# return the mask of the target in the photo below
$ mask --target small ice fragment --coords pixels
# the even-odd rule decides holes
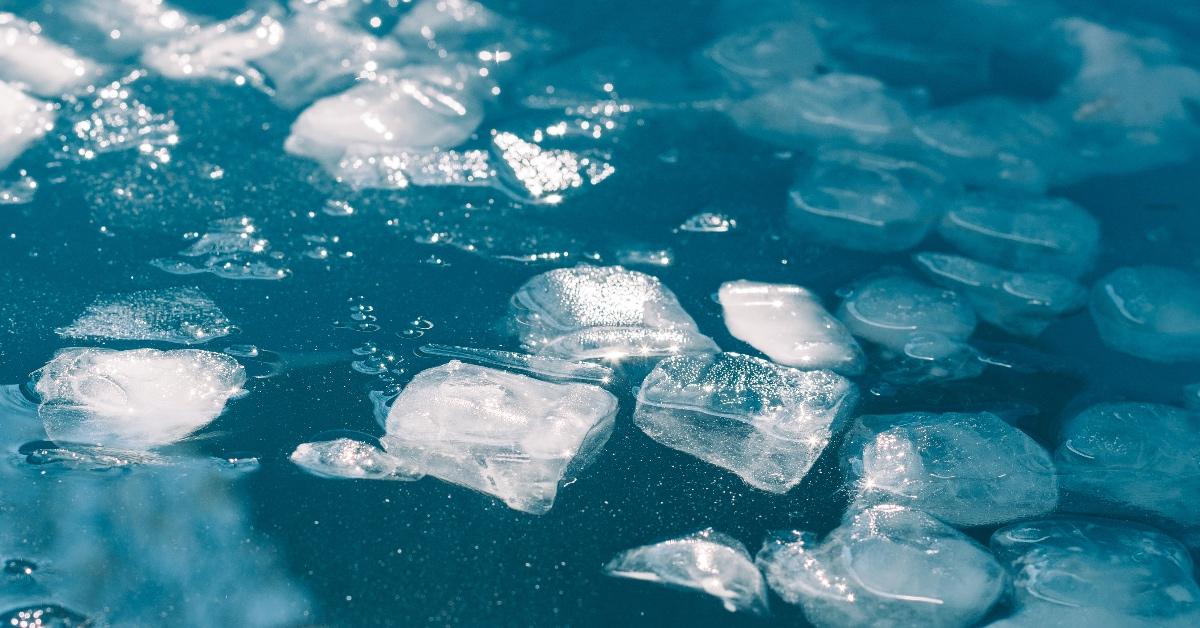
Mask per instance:
[[[691,216],[679,226],[678,230],[686,232],[715,233],[724,233],[734,230],[737,226],[736,220],[724,214],[716,212],[704,211]]]
[[[68,348],[57,353],[53,359],[33,375],[40,402],[38,411],[48,437],[56,441],[134,449],[147,449],[173,443],[204,427],[222,413],[228,401],[244,393],[245,371],[237,361],[227,355],[194,349],[163,351],[144,349],[121,351],[87,348]]]
[[[147,48],[142,55],[143,63],[167,77],[175,79],[208,78],[232,81],[240,78],[262,88],[267,84],[265,78],[251,63],[277,50],[284,40],[284,27],[273,15],[247,11],[222,22],[194,30],[181,38]]]
[[[208,225],[208,229],[178,255],[183,259],[156,259],[149,262],[154,266],[171,274],[184,275],[210,273],[222,278],[240,280],[280,280],[290,276],[290,270],[278,263],[283,256],[272,251],[268,240],[261,237],[255,224],[249,217],[234,217],[215,220]]]
[[[711,339],[701,334],[692,318],[685,312],[673,293],[652,276],[618,266],[599,267],[588,265],[551,270],[536,276],[523,285],[513,297],[515,320],[523,347],[536,354],[574,360],[633,357],[655,357],[680,353],[714,352],[719,350]]]
[[[27,95],[7,82],[0,80],[0,170],[6,168],[32,144],[46,134],[53,126],[55,118],[54,107],[50,104]]]
[[[79,318],[67,327],[57,329],[56,333],[63,338],[99,338],[169,342],[188,345],[202,343],[229,335],[235,328],[211,299],[195,288],[171,288],[159,290],[149,290],[101,298],[89,306]]]
[[[981,319],[1014,334],[1033,337],[1038,335],[1055,320],[1082,308],[1087,298],[1086,290],[1074,281],[1057,274],[1033,272],[1025,273],[1009,271],[960,256],[939,253],[923,252],[914,256],[914,260],[931,279],[943,286],[956,290],[965,296]]]
[[[489,186],[494,184],[497,175],[490,154],[483,150],[445,150],[407,151],[367,144],[356,144],[347,147],[332,174],[340,182],[345,183],[356,189],[404,189],[410,186]]]
[[[729,470],[757,489],[783,494],[798,485],[853,411],[858,398],[856,385],[829,370],[799,370],[738,353],[672,356],[659,362],[643,382],[639,391],[634,422],[643,432],[660,443]]]
[[[824,62],[824,54],[812,30],[804,25],[790,22],[771,22],[748,27],[722,36],[702,51],[705,58],[733,89],[741,91],[759,91],[787,83],[795,79],[805,79],[813,76]]]
[[[604,386],[613,382],[614,370],[604,365],[586,362],[577,362],[551,357],[504,351],[442,345],[438,344],[430,344],[420,347],[421,354],[445,357],[497,368],[527,372],[539,378],[557,381],[578,381]]]
[[[99,74],[99,68],[91,61],[81,58],[71,49],[54,42],[43,35],[38,24],[25,21],[10,13],[0,12],[0,79],[38,96],[52,98],[85,86]]]
[[[561,480],[583,468],[595,458],[610,435],[617,409],[617,398],[597,386],[577,383],[551,383],[499,370],[453,361],[417,374],[394,401],[387,416],[383,446],[409,473],[432,476],[500,498],[511,508],[533,514],[544,514],[551,509]]]
[[[1100,238],[1099,224],[1087,211],[1066,199],[1003,194],[978,194],[965,198],[946,214],[938,232],[956,247],[973,258],[1014,270],[1058,273],[1074,279],[1090,270],[1097,252]]]
[[[932,414],[923,412],[884,416],[858,417],[843,443],[842,459],[858,493],[857,503],[863,506],[881,503],[893,503],[922,510],[952,525],[971,526],[994,524],[1045,514],[1057,506],[1058,492],[1055,470],[1049,454],[1027,435],[990,413],[967,414],[963,413]]]
[[[98,87],[86,97],[74,97],[67,99],[64,108],[72,123],[63,148],[72,158],[83,161],[95,159],[98,155],[135,149],[148,158],[165,164],[171,160],[170,150],[178,144],[180,130],[170,112],[162,113],[154,110],[132,96],[132,85],[144,76],[144,72],[134,72],[124,77]]]
[[[1200,362],[1200,276],[1173,268],[1146,265],[1134,267],[1121,267],[1099,280],[1091,290],[1090,311],[1103,342],[1112,349],[1138,357],[1159,362]]]
[[[825,310],[818,297],[803,287],[792,285],[763,283],[742,280],[723,283],[718,294],[726,325],[732,335],[757,349],[779,364],[806,369],[829,369],[845,375],[861,375],[865,360],[860,348],[843,324]]]
[[[506,172],[507,178],[513,180],[523,196],[552,204],[560,201],[564,192],[589,184],[593,185],[608,177],[614,171],[611,165],[596,157],[590,157],[567,150],[543,148],[535,143],[524,140],[511,132],[499,132],[492,137],[493,144],[507,168]]]
[[[780,532],[767,539],[755,559],[771,588],[788,603],[801,605],[807,620],[822,628],[847,628],[857,626],[901,626],[964,627],[976,624],[1006,591],[1007,578],[1004,569],[987,550],[961,533],[921,511],[893,505],[878,505],[851,516],[819,543],[811,532]]]
[[[963,341],[937,332],[915,332],[907,338],[902,352],[893,354],[885,351],[885,357],[889,359],[883,376],[887,381],[895,383],[917,383],[932,380],[948,381],[968,379],[981,375],[985,365],[978,351]]]
[[[701,592],[719,598],[728,612],[748,612],[762,615],[768,612],[767,590],[762,577],[744,546],[738,540],[709,528],[690,535],[624,551],[612,559],[605,567],[605,573],[611,576],[652,582],[676,588]]]
[[[375,445],[349,438],[340,438],[333,440],[299,444],[289,457],[292,462],[308,472],[319,477],[338,479],[412,480],[419,479],[409,473],[401,466],[400,462]]]
[[[836,314],[853,334],[897,352],[903,352],[913,333],[932,332],[956,341],[963,341],[973,333],[976,322],[975,314],[965,300],[953,291],[937,288],[903,275],[892,275],[872,279],[853,287]]]

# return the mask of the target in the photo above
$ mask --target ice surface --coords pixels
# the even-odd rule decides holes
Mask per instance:
[[[534,142],[527,141],[510,132],[500,132],[493,135],[493,144],[501,159],[508,167],[507,171],[522,191],[523,195],[535,200],[544,200],[553,204],[561,200],[563,192],[589,184],[594,185],[611,175],[614,170],[612,166],[600,159],[561,149],[546,149]]]
[[[949,199],[955,192],[955,186],[936,170],[914,160],[874,153],[841,149],[822,151],[789,192],[788,224],[801,234],[832,245],[858,250],[889,252],[908,249],[920,242],[941,216]]]
[[[692,318],[685,312],[672,292],[655,277],[618,266],[601,267],[581,265],[575,267],[557,269],[540,274],[523,285],[513,297],[515,319],[522,345],[533,353],[573,360],[601,358],[616,359],[627,356],[660,356],[680,353],[713,352],[718,350],[712,340],[701,334]]]
[[[303,443],[297,446],[290,456],[292,462],[306,471],[319,477],[339,479],[412,480],[420,478],[409,473],[402,467],[401,462],[378,447],[363,441],[344,437],[333,440]]]
[[[1104,343],[1115,350],[1146,359],[1161,362],[1200,362],[1200,278],[1195,274],[1172,268],[1148,265],[1119,268],[1099,280],[1093,287],[1090,300],[1091,315]]]
[[[1032,272],[1024,273],[1009,271],[964,257],[948,254],[924,252],[914,256],[914,261],[937,283],[960,292],[970,302],[979,318],[1011,333],[1024,336],[1037,336],[1055,320],[1083,308],[1087,298],[1087,291],[1074,281],[1057,274]]]
[[[497,368],[527,372],[541,379],[556,381],[579,381],[603,386],[612,383],[614,376],[613,369],[603,365],[587,362],[576,362],[550,357],[503,351],[432,344],[422,346],[420,350],[422,354],[446,357]]]
[[[414,474],[429,475],[497,497],[515,510],[542,515],[552,507],[560,480],[589,463],[599,452],[611,432],[617,408],[617,398],[597,386],[575,383],[551,383],[499,370],[453,361],[417,374],[390,407],[382,442],[388,454],[400,460],[402,467]]]
[[[56,441],[134,449],[146,449],[173,443],[204,427],[222,413],[228,401],[242,394],[246,376],[240,364],[228,355],[193,349],[163,351],[144,349],[121,351],[87,348],[69,348],[61,351],[35,374],[35,389],[40,397],[39,413],[48,437]]]
[[[80,317],[67,327],[57,329],[55,333],[65,338],[103,338],[123,340],[161,341],[188,345],[202,343],[229,335],[234,327],[212,300],[196,288],[170,288],[159,290],[149,290],[101,298],[88,307]]]
[[[170,112],[158,112],[132,96],[132,85],[143,77],[143,72],[135,71],[118,80],[88,90],[85,95],[68,99],[63,108],[71,122],[70,132],[64,139],[64,150],[72,157],[79,160],[94,160],[98,155],[135,149],[151,161],[154,168],[171,160],[171,149],[178,144],[180,130]]]
[[[143,63],[167,77],[176,79],[199,78],[210,78],[233,81],[240,84],[248,81],[256,86],[265,87],[265,79],[259,70],[252,66],[253,61],[277,51],[284,39],[284,28],[278,19],[269,13],[261,14],[254,11],[247,11],[224,21],[193,30],[184,36],[161,45],[152,45],[142,54]]]
[[[765,615],[768,611],[767,591],[762,575],[751,560],[749,553],[740,542],[724,534],[709,528],[693,534],[621,552],[605,566],[605,572],[611,576],[653,582],[677,588],[702,592],[720,599],[728,612],[747,612]]]
[[[93,62],[80,57],[72,50],[48,39],[42,34],[40,25],[23,20],[10,13],[0,12],[0,79],[33,94],[44,97],[55,97],[86,85],[99,74],[100,68]]]
[[[802,24],[785,22],[772,22],[758,24],[723,35],[703,50],[702,54],[733,90],[758,91],[771,88],[798,79],[806,79],[814,75],[825,60],[820,44],[811,29]]]
[[[934,287],[904,275],[889,275],[868,280],[853,287],[836,314],[853,334],[897,352],[903,352],[914,334],[934,333],[954,341],[963,341],[972,334],[976,323],[975,314],[966,301],[953,291]]]
[[[718,293],[725,323],[731,335],[747,343],[779,364],[808,369],[828,369],[847,375],[856,375],[862,372],[865,360],[860,347],[841,322],[827,312],[816,295],[799,285],[773,284],[740,280],[723,283]]]
[[[283,254],[271,250],[270,242],[261,237],[253,220],[244,216],[216,220],[208,225],[208,229],[173,259],[156,259],[149,262],[154,266],[171,274],[186,275],[209,273],[226,279],[247,280],[280,280],[289,276],[291,271],[280,263]]]
[[[26,150],[29,146],[47,133],[53,126],[55,115],[53,107],[49,104],[27,95],[7,82],[0,80],[0,170],[4,169]]]
[[[801,482],[819,456],[853,411],[858,398],[856,385],[828,370],[799,370],[737,353],[670,356],[657,364],[639,389],[634,422],[643,432],[660,443],[734,472],[752,487],[783,494]]]
[[[859,417],[845,439],[841,456],[857,489],[859,504],[893,503],[922,510],[952,525],[969,526],[995,524],[1048,513],[1057,506],[1058,492],[1055,470],[1049,454],[1028,436],[991,413],[955,413],[937,414],[921,412],[895,415]]]
[[[878,505],[854,514],[818,544],[814,534],[803,532],[780,532],[769,538],[755,558],[771,588],[789,603],[802,605],[807,619],[818,627],[889,626],[965,627],[975,624],[1005,592],[1007,578],[1004,569],[986,549],[956,530],[922,512],[895,505]]]
[[[1003,194],[979,194],[965,198],[946,213],[939,230],[941,235],[966,254],[981,261],[1020,271],[1054,272],[1073,278],[1080,276],[1091,268],[1099,246],[1100,232],[1098,223],[1087,211],[1067,199]]]

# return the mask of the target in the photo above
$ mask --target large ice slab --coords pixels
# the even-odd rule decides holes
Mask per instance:
[[[612,559],[605,567],[605,572],[611,576],[653,582],[677,588],[702,592],[719,599],[727,611],[765,614],[768,609],[767,591],[762,575],[751,560],[749,553],[740,542],[726,535],[709,528],[690,535],[624,551]]]
[[[40,398],[38,411],[48,437],[54,441],[133,449],[146,449],[173,443],[204,427],[222,413],[228,401],[244,393],[245,371],[237,361],[227,355],[194,349],[163,351],[144,349],[122,351],[88,348],[69,348],[61,351],[35,374],[35,389]]]
[[[95,63],[80,56],[76,52],[49,39],[43,35],[40,25],[23,20],[10,13],[0,12],[0,79],[33,94],[44,97],[55,97],[85,86],[100,73],[100,69]]]
[[[544,382],[527,376],[454,361],[418,373],[393,403],[386,419],[386,434],[381,441],[388,454],[413,474],[426,474],[494,496],[515,510],[542,515],[552,507],[560,480],[589,463],[599,452],[611,432],[618,402],[609,392],[589,384]]]
[[[755,348],[779,364],[807,369],[828,369],[847,375],[856,375],[862,372],[865,360],[860,347],[842,323],[825,310],[818,297],[803,287],[794,285],[765,283],[740,280],[723,283],[718,293],[725,323],[731,334]]]
[[[854,408],[858,397],[855,385],[832,371],[795,369],[737,353],[672,356],[658,363],[639,388],[634,423],[647,435],[662,444],[731,471],[756,488],[782,494],[799,484]]]
[[[160,290],[149,290],[101,298],[87,307],[82,315],[69,325],[55,330],[58,335],[65,338],[101,338],[125,340],[161,341],[188,345],[202,343],[229,335],[234,327],[213,301],[196,288],[169,288]]]
[[[628,356],[654,357],[682,353],[713,352],[718,350],[712,340],[700,333],[694,321],[683,309],[674,294],[655,277],[618,266],[579,265],[545,272],[526,282],[513,297],[516,324],[522,345],[533,353],[574,360],[600,358],[617,359]]]
[[[1099,280],[1093,287],[1090,300],[1090,312],[1104,343],[1115,350],[1146,359],[1161,362],[1200,362],[1200,276],[1173,268],[1146,265],[1119,268]]]
[[[976,324],[975,313],[963,298],[953,291],[934,287],[905,275],[888,275],[867,280],[852,287],[836,314],[854,335],[896,351],[903,351],[913,334],[934,333],[956,341],[962,341],[971,335]]]
[[[953,525],[970,526],[994,524],[1044,514],[1054,509],[1058,501],[1058,484],[1050,454],[1028,436],[991,413],[952,413],[938,414],[921,412],[895,415],[859,417],[845,439],[841,456],[858,493],[857,502],[862,505],[891,503],[920,509]]]
[[[4,169],[25,151],[29,146],[47,133],[54,126],[55,112],[50,104],[29,96],[9,83],[0,79],[0,170]]]
[[[755,558],[772,589],[789,603],[801,605],[808,620],[821,628],[847,628],[857,626],[906,626],[965,627],[977,623],[1005,592],[1007,578],[1003,568],[986,549],[956,530],[922,512],[895,505],[879,505],[854,514],[819,543],[813,533],[795,531],[778,533],[769,538]]]

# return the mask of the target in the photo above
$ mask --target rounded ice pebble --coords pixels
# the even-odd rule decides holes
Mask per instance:
[[[1137,357],[1158,362],[1200,362],[1200,276],[1168,267],[1144,266],[1119,268],[1098,281],[1091,291],[1090,311],[1103,342],[1111,348]]]
[[[244,394],[245,371],[237,361],[224,354],[192,349],[164,351],[143,349],[121,351],[90,348],[69,348],[61,351],[35,374],[35,390],[40,397],[38,412],[48,437],[54,441],[133,449],[146,449],[173,443],[204,427],[222,413],[228,400]]]
[[[704,58],[713,65],[731,87],[741,90],[761,90],[797,79],[809,78],[824,63],[824,54],[812,30],[794,22],[772,22],[759,24],[724,35],[703,51]]]
[[[960,342],[970,336],[976,325],[975,314],[965,300],[953,291],[934,287],[903,275],[892,275],[869,280],[853,288],[840,307],[837,314],[853,334],[901,353],[915,333],[935,333]]]
[[[821,628],[836,628],[862,626],[895,627],[913,626],[954,627],[974,625],[998,600],[1006,590],[1007,578],[1003,568],[986,549],[956,530],[922,512],[895,505],[879,505],[854,514],[819,543],[812,533],[795,531],[776,533],[766,541],[755,559],[771,587],[788,603],[802,605],[806,619]]]
[[[789,225],[805,236],[833,245],[855,250],[888,252],[908,249],[921,241],[941,214],[945,194],[954,190],[940,173],[916,161],[854,150],[830,150],[819,153],[815,164],[804,173],[790,191],[787,217]]]

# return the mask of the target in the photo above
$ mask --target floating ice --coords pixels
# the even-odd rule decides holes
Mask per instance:
[[[912,413],[895,415],[859,417],[845,439],[842,456],[857,489],[859,504],[893,503],[922,510],[953,525],[970,526],[1000,523],[1047,513],[1057,506],[1058,493],[1055,469],[1049,454],[1028,436],[991,413]]]
[[[265,87],[265,78],[251,63],[277,50],[285,39],[283,25],[272,15],[248,11],[221,22],[195,30],[182,37],[161,45],[150,46],[143,54],[143,62],[149,67],[168,77],[176,79],[199,78],[211,78],[233,81],[240,84],[248,81],[259,87]]]
[[[967,303],[953,291],[937,288],[903,275],[892,275],[872,279],[853,287],[836,314],[853,334],[901,353],[915,333],[935,333],[954,341],[964,341],[973,331],[976,323],[975,314]]]
[[[1098,281],[1092,289],[1090,301],[1091,314],[1104,343],[1113,349],[1145,359],[1161,362],[1200,362],[1200,279],[1194,274],[1171,268],[1150,265],[1119,268]]]
[[[865,359],[857,343],[842,324],[825,310],[818,297],[803,287],[793,285],[760,283],[742,280],[723,283],[718,294],[726,325],[732,335],[757,349],[779,364],[807,369],[828,369],[847,375],[856,375],[862,372]]]
[[[32,202],[36,196],[38,185],[37,181],[28,175],[27,171],[23,169],[16,173],[16,178],[11,180],[0,180],[0,206],[7,205],[20,205]]]
[[[402,468],[401,462],[376,446],[362,441],[344,437],[326,441],[303,443],[297,446],[290,456],[292,462],[306,471],[319,477],[339,479],[412,480],[419,478]]]
[[[72,50],[43,37],[39,24],[25,21],[9,13],[0,12],[0,79],[33,94],[45,97],[55,97],[82,87],[98,75],[99,69],[94,63],[80,57]]]
[[[803,371],[735,353],[672,356],[661,361],[645,379],[639,389],[634,422],[647,435],[662,444],[731,471],[756,488],[782,494],[799,484],[854,408],[858,397],[855,384],[828,370]]]
[[[673,293],[652,276],[618,266],[601,267],[581,265],[544,272],[530,280],[514,294],[515,320],[523,347],[534,353],[573,360],[603,358],[616,359],[627,356],[660,356],[680,353],[713,352],[719,350],[712,340],[700,333],[694,321],[683,309]]]
[[[135,72],[103,86],[92,87],[82,96],[68,99],[64,108],[72,122],[70,134],[65,138],[65,150],[75,159],[90,160],[102,154],[135,149],[157,164],[170,162],[171,158],[170,149],[179,143],[179,128],[170,114],[157,112],[132,96],[132,84],[142,78],[143,72]]]
[[[789,192],[788,224],[805,236],[836,246],[859,250],[887,252],[908,249],[920,242],[942,214],[953,186],[938,172],[916,161],[854,150],[826,150],[819,154],[814,165],[805,171]]]
[[[611,433],[618,400],[600,387],[576,383],[551,383],[494,369],[453,361],[417,374],[390,407],[382,442],[388,454],[400,460],[403,467],[414,475],[426,474],[500,498],[511,508],[533,514],[543,514],[551,509],[561,479],[584,468],[598,453]]]
[[[785,22],[773,22],[756,25],[727,34],[715,41],[703,51],[704,58],[712,64],[730,86],[737,90],[750,91],[764,90],[798,79],[806,79],[814,75],[825,60],[823,52],[812,30],[801,24]]]
[[[624,551],[612,559],[605,567],[605,572],[611,576],[653,582],[677,588],[702,592],[720,599],[727,611],[766,614],[768,610],[767,590],[762,577],[744,546],[737,540],[709,528],[690,535]]]
[[[10,84],[0,80],[0,170],[4,169],[26,150],[29,146],[47,133],[53,126],[55,115],[53,107],[49,104],[29,96]]]
[[[788,603],[802,605],[807,620],[822,628],[862,626],[917,626],[954,627],[974,625],[1005,592],[1007,580],[1004,570],[987,550],[956,530],[922,512],[895,505],[879,505],[856,513],[818,544],[815,534],[797,531],[778,533],[767,540],[755,559],[773,590]]]
[[[736,229],[737,225],[736,219],[722,213],[707,211],[703,211],[688,218],[678,227],[678,231],[705,233],[724,233]]]
[[[48,437],[56,441],[134,449],[146,449],[173,443],[204,427],[222,413],[228,401],[242,394],[246,375],[240,364],[228,355],[193,349],[163,351],[144,349],[121,351],[86,348],[69,348],[61,351],[36,374],[35,390],[40,397],[39,413]]]
[[[445,357],[503,369],[527,372],[541,379],[557,381],[579,381],[603,386],[612,383],[614,376],[613,370],[607,366],[586,362],[575,362],[552,357],[532,355],[512,352],[431,344],[420,347],[421,354]]]
[[[232,325],[213,301],[195,288],[172,288],[160,290],[149,290],[102,298],[90,305],[80,317],[70,325],[55,331],[63,338],[99,338],[169,342],[183,344],[197,344],[229,335],[233,330]]]
[[[162,0],[80,0],[72,5],[70,11],[55,11],[52,15],[70,25],[69,37],[64,37],[63,41],[81,41],[89,45],[89,51],[105,50],[114,60],[124,60],[137,55],[150,45],[164,43],[194,30],[198,27],[195,17],[173,7]]]
[[[205,232],[178,254],[181,258],[152,260],[151,264],[171,274],[182,275],[209,273],[228,279],[279,280],[290,276],[290,270],[280,265],[279,261],[283,256],[272,251],[267,240],[258,236],[257,229],[250,217],[236,217],[213,221]]]
[[[1052,322],[1083,307],[1088,296],[1083,287],[1066,277],[1051,273],[1022,273],[1009,271],[960,256],[925,252],[914,256],[915,262],[937,283],[960,292],[967,298],[980,318],[1011,333],[1026,336],[1037,336]]]
[[[1099,224],[1087,211],[1066,199],[1000,194],[980,194],[965,198],[945,215],[939,230],[940,234],[963,252],[979,260],[1015,270],[1059,273],[1075,279],[1091,268],[1098,249],[1100,235]]]
[[[411,186],[492,186],[497,175],[489,153],[483,150],[467,150],[399,151],[368,144],[355,144],[347,148],[333,173],[336,179],[357,189],[403,189]]]
[[[510,132],[501,132],[493,135],[493,143],[511,176],[530,198],[552,203],[560,201],[564,192],[587,184],[594,185],[611,175],[614,170],[611,165],[599,159],[560,149],[546,149],[533,142],[528,142]]]

